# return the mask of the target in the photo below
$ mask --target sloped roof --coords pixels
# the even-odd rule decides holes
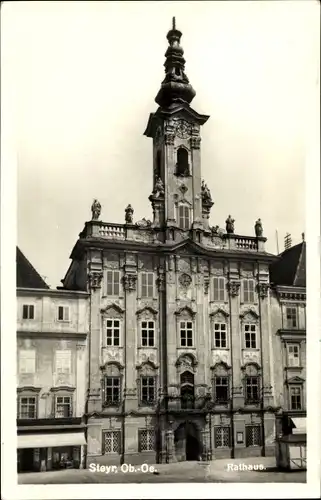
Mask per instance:
[[[280,285],[303,287],[306,287],[306,242],[304,241],[286,250],[279,255],[279,260],[271,265],[270,270],[270,276],[271,282]]]
[[[49,289],[49,287],[42,278],[29,261],[24,255],[18,247],[16,249],[16,275],[17,287],[26,288],[32,288]]]

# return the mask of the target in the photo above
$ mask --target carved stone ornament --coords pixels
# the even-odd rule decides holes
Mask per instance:
[[[90,272],[88,276],[89,287],[92,288],[100,288],[102,279],[103,277],[103,272],[101,271],[92,271],[94,272]]]
[[[182,273],[179,278],[179,282],[182,287],[186,289],[191,285],[192,280],[191,276],[185,273]]]
[[[262,298],[266,298],[268,296],[269,284],[267,283],[259,283],[257,287],[258,289],[259,296]]]
[[[174,145],[175,135],[174,133],[168,133],[166,134],[165,135],[165,144],[168,145]]]
[[[239,293],[240,286],[240,282],[238,281],[229,281],[227,285],[229,293],[232,297],[237,296]]]
[[[156,280],[156,283],[159,291],[163,291],[164,289],[165,279],[165,275],[163,274],[159,274],[159,275]]]
[[[135,291],[136,289],[137,275],[132,273],[128,274],[127,274],[123,277],[123,281],[124,289],[127,291]]]
[[[192,127],[190,123],[184,120],[180,120],[177,122],[176,129],[176,133],[179,138],[185,139],[189,137],[190,137],[192,131]]]
[[[201,138],[199,137],[192,137],[190,140],[190,145],[192,149],[200,149]]]
[[[210,282],[209,277],[204,277],[204,293],[207,294],[208,294]]]

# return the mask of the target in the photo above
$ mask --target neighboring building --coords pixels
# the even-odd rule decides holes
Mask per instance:
[[[68,461],[71,466],[78,467],[82,465],[85,448],[85,427],[82,418],[85,410],[87,369],[86,356],[86,340],[88,332],[88,294],[84,292],[72,292],[64,290],[51,290],[17,247],[17,409],[18,453],[18,471],[48,470],[60,467],[63,461]]]
[[[306,309],[306,244],[304,240],[300,244],[293,246],[280,254],[279,261],[271,266],[271,281],[273,285],[271,296],[272,310],[271,318],[274,343],[273,347],[274,353],[274,372],[276,404],[282,408],[280,423],[283,422],[283,426],[299,426],[303,435],[306,431]],[[283,432],[280,427],[279,432]]]
[[[134,223],[132,206],[126,208],[125,224],[106,223],[100,220],[101,205],[95,200],[92,207],[93,217],[85,226],[71,254],[72,262],[63,281],[65,290],[81,290],[90,292],[89,373],[87,411],[87,464],[95,461],[101,463],[189,460],[214,456],[236,457],[273,454],[275,433],[272,337],[270,314],[269,265],[278,258],[267,253],[260,220],[256,223],[255,236],[241,236],[234,233],[234,221],[230,216],[226,222],[226,231],[208,224],[213,201],[207,185],[201,181],[201,143],[200,130],[209,117],[193,110],[190,105],[195,93],[186,76],[180,32],[174,26],[167,35],[169,46],[166,53],[165,78],[155,100],[160,107],[150,115],[145,133],[153,142],[152,164],[153,190],[150,199],[153,211],[153,221],[143,220]]]

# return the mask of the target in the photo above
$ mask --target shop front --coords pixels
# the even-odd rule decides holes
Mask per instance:
[[[84,431],[80,432],[54,432],[49,434],[45,434],[40,432],[36,433],[24,434],[18,435],[18,441],[17,445],[18,449],[18,472],[37,472],[61,469],[64,468],[81,468],[83,463],[83,458],[85,450],[86,442]]]
[[[281,422],[280,431],[278,434],[276,442],[276,458],[277,466],[282,469],[292,470],[297,469],[306,470],[307,466],[306,449],[306,417],[296,417],[284,415]]]

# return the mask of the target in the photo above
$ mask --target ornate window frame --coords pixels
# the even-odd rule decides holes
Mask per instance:
[[[248,362],[242,367],[243,375],[242,379],[243,383],[244,393],[244,404],[248,406],[257,406],[261,402],[262,398],[262,374],[261,367],[257,363],[253,362]],[[258,396],[258,400],[252,400],[247,398],[247,389],[246,391],[247,383],[247,379],[251,377],[257,377]],[[253,368],[255,372],[253,375]]]
[[[210,332],[211,350],[230,350],[230,331],[228,317],[229,319],[229,313],[225,310],[219,307],[216,310],[209,314],[210,320]],[[218,323],[222,323],[226,325],[226,330],[225,328],[226,336],[226,347],[215,347],[215,324],[220,324]]]
[[[258,351],[261,349],[260,328],[259,316],[255,310],[249,308],[243,311],[240,315],[240,323],[242,335],[242,347],[243,351]],[[256,347],[247,347],[245,339],[245,325],[255,325],[256,327],[255,332],[256,330]]]
[[[110,361],[101,367],[101,371],[102,377],[101,376],[102,399],[102,405],[104,408],[109,407],[120,407],[123,397],[122,392],[123,388],[124,368],[119,362],[115,361]],[[107,378],[119,378],[119,397],[118,401],[114,400],[108,402],[106,399],[106,386]]]
[[[148,361],[144,362],[136,367],[137,369],[137,377],[138,399],[140,407],[151,407],[155,406],[157,402],[158,382],[158,367],[152,361],[148,360]],[[154,379],[154,399],[150,402],[143,400],[142,395],[142,378],[146,378],[150,377]]]
[[[159,330],[158,311],[154,307],[150,306],[146,306],[136,311],[137,323],[137,347],[140,349],[157,349],[159,342]],[[154,346],[147,346],[149,345],[144,346],[142,340],[142,325],[146,320],[146,322],[153,321],[154,323]]]
[[[123,347],[124,343],[123,337],[124,327],[124,309],[117,304],[113,303],[108,305],[100,310],[101,314],[101,327],[102,331],[101,346],[103,349],[110,348],[119,348]],[[107,345],[107,320],[119,320],[119,345],[117,346],[111,345]]]
[[[39,388],[32,386],[23,386],[17,388],[17,419],[23,420],[26,419],[30,420],[34,420],[38,418],[39,410],[39,398],[41,389],[39,386]],[[21,399],[23,398],[34,398],[35,400],[35,417],[21,417]]]
[[[177,335],[176,340],[177,344],[177,348],[181,350],[188,350],[190,349],[195,350],[197,347],[195,327],[196,323],[195,318],[196,314],[189,306],[185,306],[174,312],[176,319],[176,327]],[[181,322],[192,322],[192,346],[181,346]]]

